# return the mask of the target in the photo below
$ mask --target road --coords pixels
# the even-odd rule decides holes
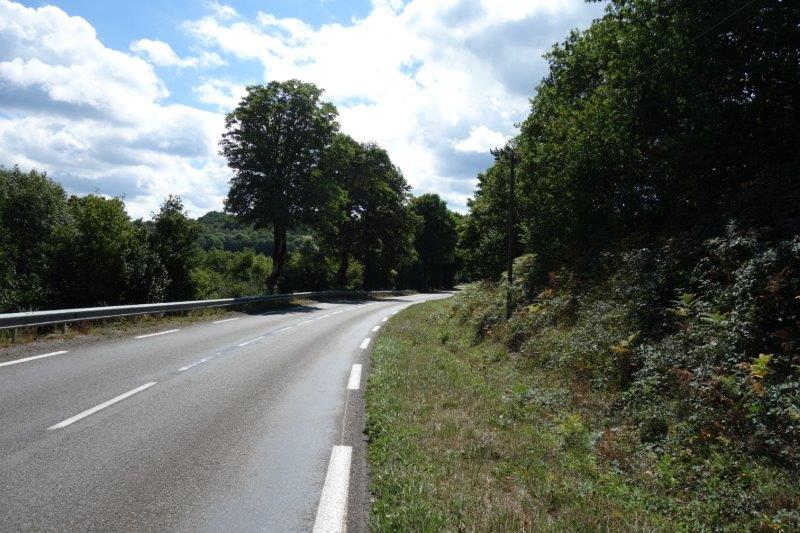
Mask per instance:
[[[334,530],[345,520],[350,530],[363,529],[366,492],[366,467],[363,455],[363,391],[370,345],[387,317],[413,303],[447,295],[414,295],[378,301],[320,303],[266,314],[240,315],[232,320],[199,323],[148,335],[64,347],[47,357],[0,365],[0,530],[112,530],[291,531]]]

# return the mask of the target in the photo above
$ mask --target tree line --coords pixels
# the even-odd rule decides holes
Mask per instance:
[[[514,255],[535,252],[544,272],[566,265],[588,271],[602,263],[603,252],[646,245],[680,236],[697,240],[717,233],[733,219],[745,227],[766,227],[785,235],[796,231],[800,204],[798,102],[798,7],[792,2],[757,1],[743,7],[739,1],[612,0],[605,15],[584,32],[575,31],[546,55],[551,68],[531,99],[531,110],[509,147],[516,156]],[[495,277],[503,271],[511,160],[499,151],[495,164],[482,174],[459,238],[466,270],[472,278]]]
[[[338,131],[335,106],[320,100],[322,91],[313,85],[293,80],[249,87],[239,106],[227,116],[221,148],[234,172],[224,212],[211,212],[195,220],[188,216],[179,197],[169,196],[150,220],[131,220],[122,199],[97,195],[69,196],[59,184],[40,171],[0,167],[0,311],[138,303],[236,296],[295,290],[410,288],[424,290],[451,287],[460,269],[456,250],[458,217],[435,193],[411,197],[409,185],[386,151],[373,143],[360,143]]]
[[[575,31],[548,52],[549,73],[538,86],[518,136],[496,153],[494,165],[478,176],[478,186],[459,231],[459,251],[465,273],[504,298],[506,279],[517,304],[509,320],[498,302],[488,306],[482,298],[480,328],[507,332],[510,349],[528,352],[540,365],[561,368],[618,397],[610,417],[622,415],[640,431],[642,447],[664,454],[665,463],[682,461],[686,450],[698,457],[724,457],[730,467],[734,449],[788,469],[795,480],[800,464],[800,244],[800,3],[772,0],[610,0],[605,15],[584,31]],[[504,277],[508,221],[516,275]],[[708,462],[695,470],[707,475]]]

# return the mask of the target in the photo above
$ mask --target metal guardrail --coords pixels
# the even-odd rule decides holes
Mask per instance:
[[[402,293],[402,291],[339,291],[301,292],[207,300],[172,302],[130,305],[38,311],[0,314],[0,330],[5,329],[38,326],[140,315],[177,312],[208,308],[237,306],[270,302],[287,303],[295,299],[306,298],[310,299],[321,298],[382,296]]]

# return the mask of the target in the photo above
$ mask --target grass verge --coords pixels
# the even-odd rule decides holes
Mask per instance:
[[[725,511],[741,499],[759,502],[796,498],[798,490],[786,485],[786,478],[758,465],[741,464],[741,457],[714,455],[687,459],[680,464],[638,442],[638,432],[615,414],[615,393],[594,389],[588,381],[570,373],[536,363],[535,359],[509,352],[505,346],[488,337],[477,341],[472,327],[457,316],[454,307],[458,297],[414,306],[391,319],[375,343],[366,394],[367,427],[372,499],[369,527],[378,531],[568,531],[783,530],[764,516],[725,518]],[[791,500],[774,504],[792,508]]]

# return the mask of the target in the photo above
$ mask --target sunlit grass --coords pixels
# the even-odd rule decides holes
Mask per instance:
[[[377,340],[373,353],[373,365],[367,388],[367,415],[373,499],[370,526],[380,531],[480,531],[613,530],[644,531],[669,529],[667,519],[646,508],[644,492],[598,462],[592,446],[599,437],[586,421],[604,409],[604,397],[591,395],[577,383],[532,367],[524,358],[508,356],[503,346],[487,341],[471,347],[472,333],[449,318],[450,302],[438,301],[416,306],[393,318]]]

